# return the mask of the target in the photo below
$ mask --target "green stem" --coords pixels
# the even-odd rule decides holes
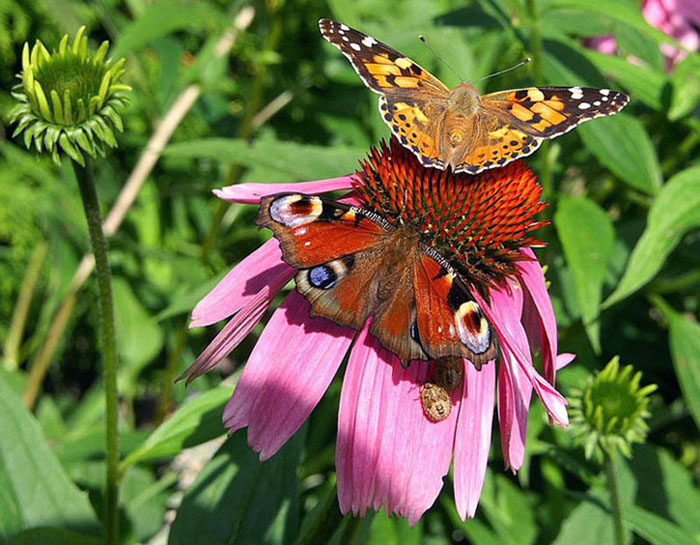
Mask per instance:
[[[106,464],[105,515],[106,541],[107,545],[116,545],[118,541],[118,491],[119,471],[118,400],[117,393],[116,364],[115,324],[111,283],[111,273],[108,257],[108,245],[102,229],[102,220],[94,178],[88,160],[84,168],[73,161],[73,166],[80,190],[87,221],[93,251],[95,258],[102,326],[106,412]]]
[[[625,537],[622,519],[622,512],[619,487],[616,470],[615,471],[613,456],[604,450],[604,460],[605,470],[607,474],[607,481],[610,494],[610,500],[615,529],[616,545],[625,545]]]

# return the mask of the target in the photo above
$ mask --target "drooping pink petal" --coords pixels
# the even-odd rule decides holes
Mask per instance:
[[[251,354],[232,397],[224,411],[223,420],[230,433],[248,424],[248,444],[265,460],[272,456],[301,426],[323,395],[342,361],[355,333],[352,329],[338,325],[327,319],[310,317],[310,305],[304,297],[293,290],[286,298],[270,319]]]
[[[192,312],[190,328],[211,325],[233,314],[242,308],[252,300],[258,298],[261,293],[269,299],[273,298],[294,275],[296,271],[282,261],[278,240],[270,239],[240,262],[197,304]]]
[[[491,439],[494,405],[495,374],[496,366],[495,361],[489,361],[479,372],[470,364],[466,363],[461,406],[458,413],[454,455],[454,491],[457,510],[462,520],[474,516],[484,482]]]
[[[479,304],[496,331],[503,348],[506,347],[511,350],[515,361],[521,368],[534,388],[550,416],[557,424],[564,426],[568,425],[568,417],[566,409],[566,399],[552,386],[538,374],[532,366],[527,364],[528,359],[527,352],[522,350],[514,335],[522,334],[526,339],[523,329],[513,331],[509,324],[514,324],[518,317],[508,315],[513,312],[510,305],[499,306],[494,299],[503,300],[510,296],[501,290],[490,290],[491,300],[490,306],[476,290],[472,290],[471,294]],[[518,287],[510,289],[521,289]]]
[[[556,365],[557,370],[559,370],[566,366],[570,363],[576,358],[576,354],[570,353],[562,353],[558,355],[557,354]]]
[[[542,344],[542,353],[545,378],[553,385],[555,382],[557,346],[557,327],[556,320],[547,288],[544,273],[533,251],[529,248],[522,248],[521,252],[534,260],[528,261],[522,261],[517,264],[525,288],[527,292],[524,303],[526,307],[524,314],[524,324],[527,332],[533,325],[529,319],[533,305],[539,319],[540,337]]]
[[[244,307],[230,320],[214,339],[178,379],[186,377],[188,386],[193,380],[209,371],[236,348],[240,343],[252,330],[262,317],[268,308],[274,295],[267,294],[260,292],[246,303]]]
[[[259,203],[261,198],[268,195],[287,192],[313,194],[319,194],[341,190],[350,189],[354,175],[348,175],[340,177],[324,180],[305,182],[274,184],[252,183],[246,183],[228,186],[218,189],[213,190],[214,194],[221,199],[231,202],[254,204]]]
[[[378,510],[383,505],[387,511],[407,518],[412,526],[434,502],[442,486],[442,479],[448,472],[453,449],[456,420],[460,403],[459,396],[453,396],[453,411],[447,419],[436,423],[429,421],[424,414],[420,401],[420,385],[427,379],[430,363],[413,361],[408,369],[403,369],[395,356],[387,351],[370,335],[366,326],[360,333],[352,350],[344,380],[340,403],[336,457],[339,502],[343,513],[349,511],[363,515],[369,507]]]
[[[515,471],[521,467],[524,456],[527,428],[527,421],[533,386],[522,367],[533,367],[528,339],[520,319],[523,307],[524,293],[518,284],[511,283],[508,290],[491,290],[491,303],[500,327],[509,334],[511,344],[515,343],[525,359],[523,365],[519,365],[508,343],[503,343],[501,347],[501,363],[498,380],[498,413],[502,442],[502,449],[506,468]]]

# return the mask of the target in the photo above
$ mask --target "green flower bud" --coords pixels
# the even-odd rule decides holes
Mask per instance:
[[[51,54],[41,41],[37,40],[33,48],[25,43],[22,56],[22,71],[18,76],[21,83],[14,88],[12,93],[19,103],[11,113],[11,122],[17,123],[13,136],[23,135],[25,146],[29,148],[33,145],[39,153],[47,151],[56,163],[60,163],[60,152],[64,153],[79,164],[84,165],[84,152],[93,157],[105,155],[106,146],[117,147],[115,134],[124,130],[119,111],[127,104],[127,92],[132,89],[119,81],[125,73],[123,58],[113,64],[110,59],[104,60],[110,43],[105,40],[96,51],[89,50],[87,38],[84,34],[85,27],[81,27],[70,44],[68,35],[64,35],[57,49]]]
[[[631,364],[620,370],[619,357],[615,356],[595,377],[591,377],[583,390],[575,390],[570,397],[571,430],[576,440],[584,445],[586,458],[594,457],[601,459],[604,450],[611,454],[617,449],[626,457],[631,457],[631,444],[644,442],[648,429],[645,419],[650,415],[647,410],[650,400],[649,395],[658,388],[654,383],[640,388],[641,372],[635,372]]]

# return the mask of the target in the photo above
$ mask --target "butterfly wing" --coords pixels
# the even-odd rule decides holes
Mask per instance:
[[[389,272],[386,267],[387,247],[392,241],[393,226],[376,214],[348,205],[325,200],[315,196],[290,193],[263,197],[256,223],[271,229],[280,243],[284,261],[299,270],[296,276],[297,290],[311,302],[311,315],[331,319],[337,323],[361,329],[370,315],[374,315],[370,331],[387,349],[398,355],[404,365],[413,359],[428,359],[411,332],[416,315],[410,271],[403,263],[394,263]],[[402,259],[408,260],[407,252],[398,252]]]
[[[322,18],[318,23],[322,35],[345,55],[365,84],[374,91],[382,95],[379,101],[380,114],[398,140],[405,146],[413,151],[424,165],[444,168],[445,164],[439,156],[438,136],[448,103],[449,90],[441,81],[407,57],[385,44],[346,25]]]
[[[584,121],[617,113],[629,102],[629,96],[615,90],[580,87],[534,87],[487,94],[482,97],[481,109],[474,116],[475,136],[464,150],[463,157],[455,162],[453,169],[474,174],[490,168],[502,166],[512,161],[532,154],[541,144],[544,139],[554,138],[571,130]]]
[[[416,319],[420,345],[431,358],[438,358],[459,356],[467,358],[480,370],[481,365],[496,357],[498,350],[496,340],[489,323],[478,304],[473,298],[460,278],[438,255],[427,249],[415,260],[413,278],[416,306]]]
[[[320,19],[319,28],[323,37],[342,52],[348,59],[365,84],[371,89],[380,94],[401,94],[410,95],[416,92],[445,97],[449,90],[441,81],[407,57],[380,41],[348,26],[328,19]]]

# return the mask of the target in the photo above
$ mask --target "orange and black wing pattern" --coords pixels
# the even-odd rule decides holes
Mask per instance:
[[[534,87],[493,93],[482,96],[481,109],[474,115],[474,122],[479,130],[474,132],[478,135],[465,150],[463,157],[455,161],[454,171],[475,174],[487,169],[502,166],[512,161],[532,154],[541,144],[543,140],[554,138],[571,130],[584,121],[617,113],[628,103],[629,97],[623,93],[609,89],[574,87]]]

